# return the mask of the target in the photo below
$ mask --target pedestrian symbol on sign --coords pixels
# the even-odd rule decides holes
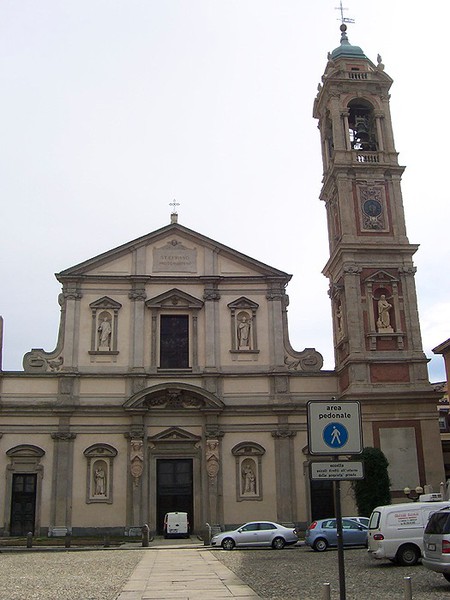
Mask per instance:
[[[323,439],[326,444],[331,448],[338,449],[344,447],[348,440],[348,431],[345,426],[338,422],[332,422],[325,427],[323,431]]]

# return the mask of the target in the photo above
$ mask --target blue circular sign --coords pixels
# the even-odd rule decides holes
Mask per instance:
[[[331,448],[338,449],[342,448],[347,443],[348,439],[348,430],[342,423],[338,422],[331,422],[324,428],[323,433],[323,439],[326,445]]]

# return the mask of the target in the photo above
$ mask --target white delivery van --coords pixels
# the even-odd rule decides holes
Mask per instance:
[[[165,514],[164,521],[164,538],[175,537],[180,537],[189,538],[189,525],[188,516],[186,512],[170,512]]]
[[[368,537],[368,550],[372,557],[378,559],[387,559],[405,566],[411,566],[416,564],[423,553],[423,533],[431,514],[445,507],[450,507],[450,501],[420,501],[429,498],[441,498],[440,494],[432,494],[430,495],[423,495],[419,498],[419,502],[413,502],[381,506],[374,509],[370,517]]]

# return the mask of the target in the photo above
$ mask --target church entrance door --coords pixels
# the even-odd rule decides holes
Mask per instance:
[[[164,515],[168,512],[187,512],[191,531],[194,527],[193,500],[193,460],[189,458],[187,459],[157,459],[157,533],[162,536],[163,532]]]
[[[12,491],[11,514],[11,525],[10,536],[23,536],[30,532],[34,534],[35,522],[36,490],[36,486],[37,478],[36,474],[21,474],[13,474]]]

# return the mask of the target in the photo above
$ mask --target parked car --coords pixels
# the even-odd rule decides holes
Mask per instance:
[[[445,579],[450,582],[450,509],[444,509],[432,514],[425,529],[423,540],[423,553],[422,564],[427,568],[438,573],[442,573]]]
[[[329,547],[337,547],[337,525],[335,517],[329,519],[325,519],[313,521],[306,530],[305,537],[305,543],[314,550],[320,552],[325,551]],[[344,546],[367,546],[368,527],[350,518],[342,518],[343,542]]]
[[[363,517],[359,516],[355,517],[349,516],[351,517],[344,517],[353,520],[368,527],[369,525],[370,518],[368,517]]]
[[[274,549],[281,549],[288,545],[292,545],[298,542],[298,537],[295,529],[285,527],[275,522],[263,521],[247,522],[236,530],[223,532],[214,536],[211,540],[211,546],[220,546],[226,550],[231,550],[235,547],[252,546],[268,546]]]

